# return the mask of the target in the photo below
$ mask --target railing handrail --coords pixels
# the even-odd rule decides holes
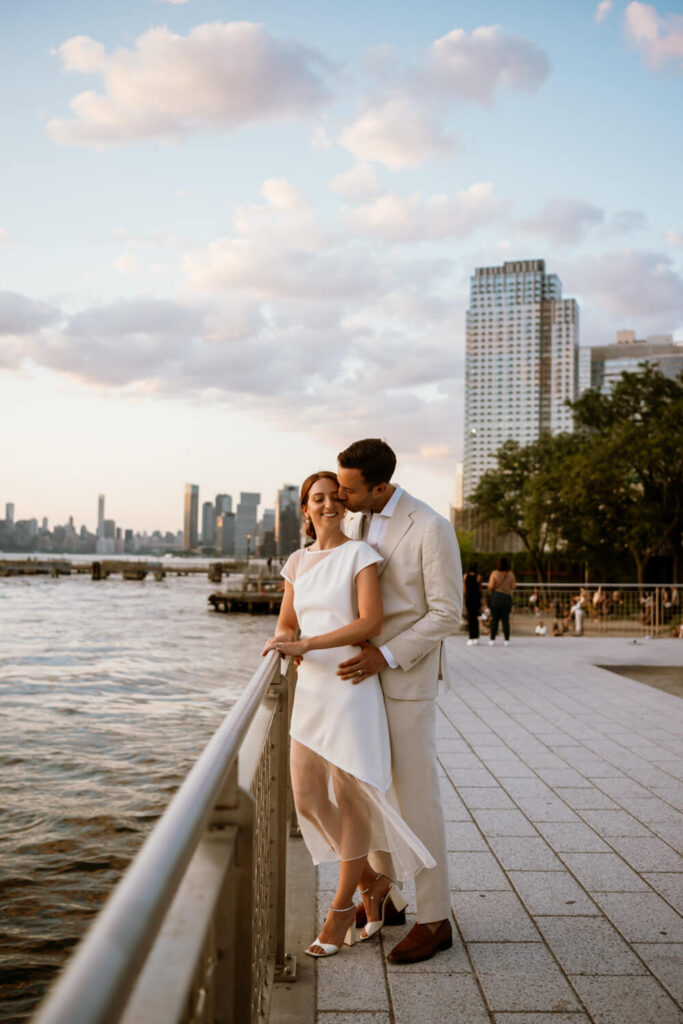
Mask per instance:
[[[577,591],[581,589],[593,591],[599,587],[620,590],[644,590],[683,589],[683,584],[675,583],[619,583],[599,581],[581,582],[554,581],[550,582],[533,582],[516,580],[516,589],[557,589]]]
[[[163,919],[171,903],[180,880],[204,832],[243,740],[271,682],[281,657],[276,652],[270,652],[201,754],[142,848],[87,934],[52,991],[34,1019],[34,1024],[114,1024],[127,1002]]]

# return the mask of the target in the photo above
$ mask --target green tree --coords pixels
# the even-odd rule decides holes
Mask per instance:
[[[656,368],[645,362],[638,373],[625,373],[606,395],[591,389],[572,405],[575,427],[570,454],[563,468],[558,495],[558,513],[561,520],[561,532],[574,548],[582,548],[588,556],[606,544],[629,552],[634,564],[638,582],[643,582],[647,565],[654,555],[673,554],[675,580],[680,576],[680,555],[683,526],[683,447],[681,443],[681,425],[683,421],[683,374],[669,380]]]
[[[675,379],[666,378],[658,369],[644,362],[639,373],[624,373],[607,394],[591,389],[572,405],[575,428],[573,434],[545,435],[525,448],[510,440],[497,451],[497,467],[484,475],[470,500],[477,506],[479,519],[491,521],[503,532],[516,533],[529,553],[540,581],[545,581],[544,556],[559,549],[598,568],[615,566],[615,558],[632,559],[638,582],[643,583],[648,562],[656,555],[672,554],[675,582],[681,575],[680,554],[683,535],[683,445],[680,438],[683,421],[683,372]]]
[[[497,452],[497,466],[483,475],[470,499],[476,505],[479,520],[492,522],[502,532],[510,532],[518,536],[529,554],[540,581],[545,581],[546,576],[544,560],[547,553],[555,549],[560,537],[557,496],[560,486],[563,465],[569,456],[571,441],[570,434],[544,435],[529,445],[522,447],[515,441],[506,441]]]

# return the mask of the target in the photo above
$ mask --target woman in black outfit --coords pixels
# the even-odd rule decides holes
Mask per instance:
[[[467,645],[476,645],[479,641],[479,615],[481,608],[481,595],[480,578],[478,574],[476,561],[469,564],[467,573],[464,578],[464,593],[468,624],[469,637]]]

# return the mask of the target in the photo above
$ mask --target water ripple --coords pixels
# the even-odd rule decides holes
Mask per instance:
[[[213,586],[204,578],[184,577],[163,582],[110,580],[95,582],[82,577],[0,579],[0,1000],[0,1023],[15,1024],[28,1020],[44,991],[132,858],[207,741],[255,669],[263,640],[273,623],[269,617],[220,616],[208,611],[206,599]]]

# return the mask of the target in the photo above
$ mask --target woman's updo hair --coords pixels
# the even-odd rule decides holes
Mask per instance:
[[[499,556],[497,563],[497,570],[499,571],[508,572],[510,568],[508,560],[506,556]]]
[[[300,505],[302,512],[302,517],[304,516],[303,509],[307,503],[310,491],[314,483],[322,479],[329,479],[333,481],[338,485],[338,479],[336,474],[331,471],[319,471],[312,474],[306,478],[301,487],[300,496]],[[315,541],[317,535],[311,519],[307,523],[304,517],[304,534]]]

